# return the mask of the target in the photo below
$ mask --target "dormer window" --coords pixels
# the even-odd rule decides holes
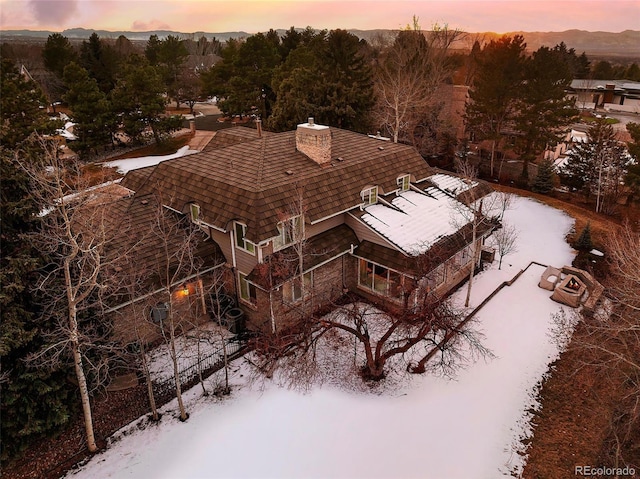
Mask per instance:
[[[369,188],[362,190],[361,195],[363,202],[367,205],[377,204],[378,194],[378,186],[374,186]]]
[[[402,175],[397,178],[397,184],[400,191],[408,191],[410,187],[410,175]]]
[[[190,205],[190,209],[191,221],[194,223],[198,223],[199,221],[200,212],[200,208],[198,204],[192,203]]]
[[[252,242],[246,239],[246,225],[239,223],[235,223],[235,241],[237,247],[250,253],[255,255],[255,244]]]
[[[278,223],[277,227],[280,234],[273,240],[274,250],[275,252],[290,245],[301,238],[303,234],[303,224],[302,215],[297,215]]]

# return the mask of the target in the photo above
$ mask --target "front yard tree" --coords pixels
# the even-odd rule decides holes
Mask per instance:
[[[520,93],[525,59],[525,46],[524,39],[520,34],[513,37],[504,36],[497,40],[493,40],[484,47],[478,58],[478,63],[472,86],[469,93],[470,100],[466,108],[466,121],[468,130],[472,132],[477,140],[487,140],[491,141],[490,176],[494,177],[494,165],[495,153],[505,133],[505,128],[511,125],[516,116],[516,102]]]
[[[576,120],[577,111],[574,106],[575,100],[567,98],[565,91],[573,79],[569,67],[559,46],[552,49],[543,46],[524,62],[523,82],[516,103],[515,124],[518,134],[516,141],[516,150],[523,162],[522,178],[528,179],[528,166],[549,145],[556,145],[566,133],[568,126]]]
[[[126,254],[114,255],[107,254],[106,247],[115,236],[127,233],[121,230],[117,231],[110,224],[108,210],[94,191],[87,191],[83,176],[78,164],[68,165],[58,157],[56,145],[42,142],[45,154],[38,165],[21,164],[31,180],[31,191],[37,203],[47,209],[39,216],[40,222],[37,232],[32,235],[33,245],[48,258],[48,264],[39,271],[37,290],[42,299],[45,317],[55,323],[56,332],[50,344],[34,358],[56,366],[69,355],[74,368],[82,406],[87,445],[90,452],[95,452],[97,448],[94,433],[89,381],[87,375],[87,355],[96,340],[82,327],[88,325],[85,317],[99,311],[109,295],[117,289],[116,273],[121,261],[126,261]],[[103,371],[93,370],[93,375],[99,377]],[[99,360],[96,365],[99,369],[105,365]]]

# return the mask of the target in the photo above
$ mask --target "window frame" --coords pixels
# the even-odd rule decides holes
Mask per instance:
[[[377,203],[378,199],[378,186],[371,186],[373,187],[366,188],[361,191],[361,197],[363,202],[367,205],[372,205]]]
[[[278,223],[277,228],[280,234],[273,239],[273,248],[274,252],[284,249],[293,244],[300,238],[303,237],[304,233],[303,226],[304,224],[302,215],[295,215]],[[287,236],[291,236],[287,242]]]
[[[313,287],[313,282],[314,278],[313,271],[308,271],[301,276],[304,282],[305,290],[305,294],[303,298],[302,294],[302,290],[300,287],[300,276],[298,276],[289,280],[283,284],[283,301],[287,303],[296,303],[301,301],[310,295]],[[296,296],[296,288],[300,292]],[[298,283],[297,288],[296,287],[296,282]]]
[[[404,283],[406,280],[406,275],[400,272],[379,264],[367,260],[363,258],[359,258],[358,267],[358,286],[370,292],[387,298],[396,301],[400,301],[403,299],[402,295],[393,295],[391,290],[394,285],[399,286],[401,292],[404,288]],[[378,280],[384,282],[384,292],[376,288],[376,277],[381,277],[376,270],[381,269],[386,270],[386,279]],[[366,275],[364,276],[366,283],[362,281],[363,265],[366,270]],[[399,282],[392,281],[392,275],[397,275]]]
[[[235,243],[236,247],[255,256],[256,252],[256,244],[246,239],[246,232],[247,226],[240,222],[235,222],[234,227]],[[240,227],[241,235],[238,234]]]
[[[200,220],[200,206],[196,203],[190,203],[189,208],[190,206],[190,211],[191,221],[194,223],[199,224]]]
[[[410,189],[410,176],[411,175],[407,174],[406,175],[402,175],[398,177],[396,181],[400,191],[402,192],[407,191]],[[405,183],[406,181],[406,185],[405,187]]]
[[[247,280],[247,275],[246,275],[238,271],[239,289],[239,296],[240,300],[253,306],[255,306],[257,301],[257,289],[255,285]],[[246,296],[244,295],[246,290]]]

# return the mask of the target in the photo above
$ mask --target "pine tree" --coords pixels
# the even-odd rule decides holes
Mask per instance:
[[[473,84],[470,91],[470,101],[466,108],[466,120],[468,129],[472,132],[478,140],[491,140],[492,146],[490,165],[490,174],[494,177],[494,162],[495,152],[504,134],[505,127],[509,125],[515,118],[515,105],[522,86],[526,44],[521,34],[514,37],[504,36],[486,45],[478,57],[478,62]]]
[[[106,96],[99,88],[95,79],[91,78],[86,70],[74,62],[65,67],[64,78],[68,90],[65,96],[73,115],[75,124],[74,132],[78,139],[70,146],[84,156],[92,149],[96,151],[98,147],[108,145],[111,140],[111,133],[115,130],[116,120]]]
[[[45,262],[40,254],[25,238],[36,230],[36,217],[40,208],[30,194],[29,177],[16,165],[16,157],[25,163],[36,163],[42,152],[27,139],[34,131],[51,132],[44,110],[39,108],[42,97],[36,85],[20,76],[13,63],[3,60],[1,74],[1,105],[4,122],[0,139],[0,214],[2,229],[0,236],[0,316],[0,362],[2,366],[2,391],[0,398],[2,461],[14,457],[36,438],[59,431],[73,413],[73,387],[65,380],[69,372],[66,368],[42,369],[29,366],[26,359],[43,345],[42,333],[50,326],[40,321],[38,305],[32,291],[33,273]]]
[[[575,246],[577,250],[584,251],[590,251],[593,247],[591,238],[590,223],[588,223],[582,231],[576,242]]]
[[[542,160],[538,165],[538,170],[537,175],[534,182],[532,186],[532,190],[537,193],[546,194],[553,190],[553,179],[555,175],[554,170],[553,163],[549,160]]]

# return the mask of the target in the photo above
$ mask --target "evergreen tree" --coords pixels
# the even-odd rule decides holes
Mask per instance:
[[[588,223],[582,231],[576,242],[575,246],[577,250],[584,251],[589,251],[593,249],[590,227],[590,223]]]
[[[116,129],[116,120],[106,96],[99,88],[95,79],[91,78],[86,70],[75,63],[72,63],[65,68],[64,79],[68,90],[65,96],[71,110],[75,124],[74,132],[78,139],[71,144],[72,148],[84,156],[92,150],[97,151],[98,147],[105,146],[111,142],[111,133]]]
[[[546,194],[553,190],[554,167],[552,162],[549,160],[544,160],[539,163],[537,175],[534,182],[532,186],[532,190],[537,193]]]
[[[599,119],[589,128],[587,142],[576,143],[569,152],[567,164],[560,170],[559,175],[564,184],[583,191],[587,200],[592,194],[596,194],[596,212],[601,212],[605,197],[613,198],[618,194],[620,183],[626,171],[628,159],[622,146],[617,140],[612,125],[606,123],[604,119]]]
[[[54,122],[49,122],[43,107],[47,104],[47,100],[35,83],[25,78],[18,70],[14,62],[3,57],[0,69],[0,110],[2,114],[2,121],[0,125],[0,145],[11,149],[15,148],[34,132],[38,130],[41,132],[54,130],[58,125]]]
[[[51,133],[52,128],[43,109],[39,108],[42,96],[35,85],[20,75],[13,63],[4,59],[0,72],[1,87],[0,102],[4,121],[0,138],[0,252],[0,350],[1,377],[0,412],[3,421],[0,430],[3,461],[14,457],[36,438],[57,432],[68,420],[73,411],[73,389],[66,380],[69,371],[61,367],[53,370],[31,367],[26,361],[29,356],[39,350],[43,343],[42,332],[49,328],[39,320],[39,308],[32,292],[34,271],[45,263],[38,251],[30,246],[26,237],[37,229],[36,217],[40,207],[31,196],[28,176],[16,163],[16,157],[25,163],[37,163],[42,154],[38,145],[27,141],[32,132]]]
[[[69,63],[78,61],[78,57],[76,52],[66,37],[59,33],[53,33],[48,37],[42,52],[45,68],[55,74],[59,79],[63,78],[64,69]]]
[[[149,64],[137,55],[133,55],[129,63],[125,66],[123,74],[119,80],[112,94],[112,103],[115,111],[121,113],[125,132],[136,141],[142,141],[145,132],[151,130],[157,145],[161,142],[166,134],[180,128],[182,122],[180,117],[162,117],[165,111],[166,101],[164,94],[164,87],[161,76],[157,69]]]
[[[277,94],[277,101],[268,124],[274,130],[285,130],[294,128],[296,124],[306,121],[309,116],[313,116],[319,123],[364,132],[370,128],[370,117],[374,101],[372,72],[363,52],[363,46],[357,37],[343,30],[335,30],[328,33],[321,32],[289,54],[284,65],[277,73],[272,84]]]
[[[525,60],[523,72],[523,83],[518,93],[516,102],[515,127],[519,133],[516,142],[516,151],[520,154],[523,164],[521,175],[524,180],[528,179],[528,165],[549,145],[555,145],[561,139],[569,125],[576,120],[578,113],[574,106],[574,100],[566,98],[565,89],[570,85],[572,78],[569,65],[566,61],[567,55],[559,45],[552,49],[541,47],[530,57]]]
[[[490,163],[490,174],[494,177],[494,166],[495,152],[504,134],[505,128],[512,123],[517,112],[516,102],[521,92],[526,45],[521,34],[514,37],[504,36],[497,40],[493,40],[485,46],[478,58],[478,63],[470,93],[470,100],[466,108],[466,119],[467,127],[478,140],[491,140],[492,144]]]
[[[80,65],[88,71],[90,76],[95,79],[101,91],[106,94],[110,92],[114,87],[118,70],[117,55],[112,47],[103,43],[95,31],[89,38],[89,41],[83,41],[80,49]]]

